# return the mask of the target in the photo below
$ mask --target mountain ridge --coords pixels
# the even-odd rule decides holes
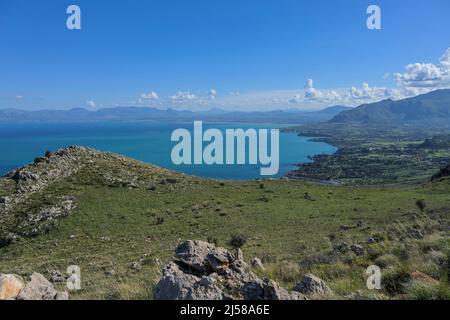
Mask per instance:
[[[330,123],[352,123],[375,124],[388,124],[411,123],[421,123],[425,121],[441,122],[444,120],[450,120],[450,89],[442,89],[410,98],[395,101],[391,99],[382,100],[382,101],[369,104],[364,104],[351,110],[342,112],[338,114],[328,121]]]
[[[188,121],[201,120],[215,122],[242,122],[303,123],[327,121],[340,112],[351,109],[350,107],[342,106],[333,106],[319,111],[284,110],[262,111],[227,111],[219,108],[215,108],[205,111],[194,112],[189,110],[161,109],[145,107],[125,107],[105,108],[97,110],[89,110],[82,108],[75,108],[67,110],[47,110],[29,111],[18,109],[0,109],[0,122],[54,121],[151,121]]]

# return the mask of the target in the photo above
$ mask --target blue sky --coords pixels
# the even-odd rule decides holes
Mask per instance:
[[[28,109],[87,107],[94,108],[131,105],[193,109],[216,107],[242,110],[247,109],[319,108],[337,103],[354,105],[387,97],[399,98],[450,86],[450,18],[450,0],[383,1],[345,0],[288,1],[240,0],[151,0],[117,1],[95,0],[49,1],[1,0],[0,5],[0,108],[14,107]],[[369,30],[366,26],[366,9],[371,4],[379,5],[382,11],[382,30]],[[82,30],[66,29],[66,9],[71,3],[81,7]]]

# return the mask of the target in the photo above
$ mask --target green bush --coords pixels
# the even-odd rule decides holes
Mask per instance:
[[[389,270],[389,269],[382,273],[382,287],[389,295],[394,296],[398,294],[405,294],[405,284],[407,284],[411,278],[408,270],[404,266],[400,266]]]
[[[409,282],[406,286],[406,290],[405,290],[407,294],[410,299],[419,300],[450,300],[450,288],[446,284],[441,282],[434,284],[422,281],[414,280]]]
[[[374,260],[374,264],[383,269],[386,268],[396,266],[399,264],[399,259],[394,255],[390,254],[386,254],[379,257]]]
[[[248,240],[248,238],[246,235],[242,234],[233,234],[228,242],[228,246],[229,245],[234,248],[239,248],[243,247]]]

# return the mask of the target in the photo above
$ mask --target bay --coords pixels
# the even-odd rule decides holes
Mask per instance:
[[[11,170],[32,162],[35,157],[43,155],[47,150],[52,151],[72,145],[80,145],[116,153],[173,170],[201,177],[234,180],[248,180],[260,177],[260,165],[174,165],[171,160],[171,150],[176,143],[170,140],[172,131],[178,128],[186,128],[192,132],[194,123],[170,122],[152,122],[148,121],[132,122],[103,122],[63,123],[0,123],[0,176]],[[291,170],[296,168],[296,164],[310,162],[309,156],[320,154],[333,154],[337,148],[322,142],[315,142],[306,137],[298,136],[293,133],[280,133],[280,171],[276,177],[281,177]],[[268,124],[213,123],[204,123],[204,131],[212,127],[222,130],[240,128],[244,129],[253,128],[280,128],[287,125]]]

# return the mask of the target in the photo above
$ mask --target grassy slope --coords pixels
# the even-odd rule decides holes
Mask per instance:
[[[438,279],[443,278],[442,269],[426,256],[437,251],[448,255],[450,244],[448,233],[448,220],[450,209],[450,182],[395,189],[335,187],[320,186],[297,181],[265,181],[262,186],[259,182],[229,182],[209,181],[177,175],[138,162],[106,158],[86,167],[73,176],[52,185],[29,201],[16,214],[34,210],[62,194],[75,195],[78,205],[76,211],[48,233],[31,239],[23,239],[8,247],[0,249],[0,272],[24,273],[33,271],[64,270],[71,264],[80,265],[82,272],[83,289],[72,298],[149,298],[163,264],[172,258],[174,249],[181,239],[213,240],[223,247],[232,234],[241,233],[251,238],[243,248],[245,258],[249,260],[255,256],[261,257],[267,268],[261,275],[266,275],[290,287],[308,270],[324,278],[339,297],[358,290],[365,290],[364,270],[378,257],[390,253],[397,255],[389,272],[398,272],[419,270]],[[340,256],[332,263],[322,261],[332,257],[332,245],[344,241],[348,243],[365,243],[368,236],[379,233],[392,239],[371,246],[369,254],[359,258],[349,253]],[[136,189],[106,182],[105,175],[131,173],[141,182]],[[398,233],[410,224],[429,231],[426,240],[397,240]],[[421,214],[414,203],[423,198],[427,204],[427,211]],[[132,270],[128,264],[140,260],[143,266],[141,271]],[[168,181],[159,183],[168,176],[178,181]],[[447,226],[447,231],[439,230],[441,225]],[[342,225],[355,228],[343,230]],[[3,194],[7,193],[3,180]],[[364,224],[356,228],[360,219]],[[378,295],[387,294],[386,289]]]

